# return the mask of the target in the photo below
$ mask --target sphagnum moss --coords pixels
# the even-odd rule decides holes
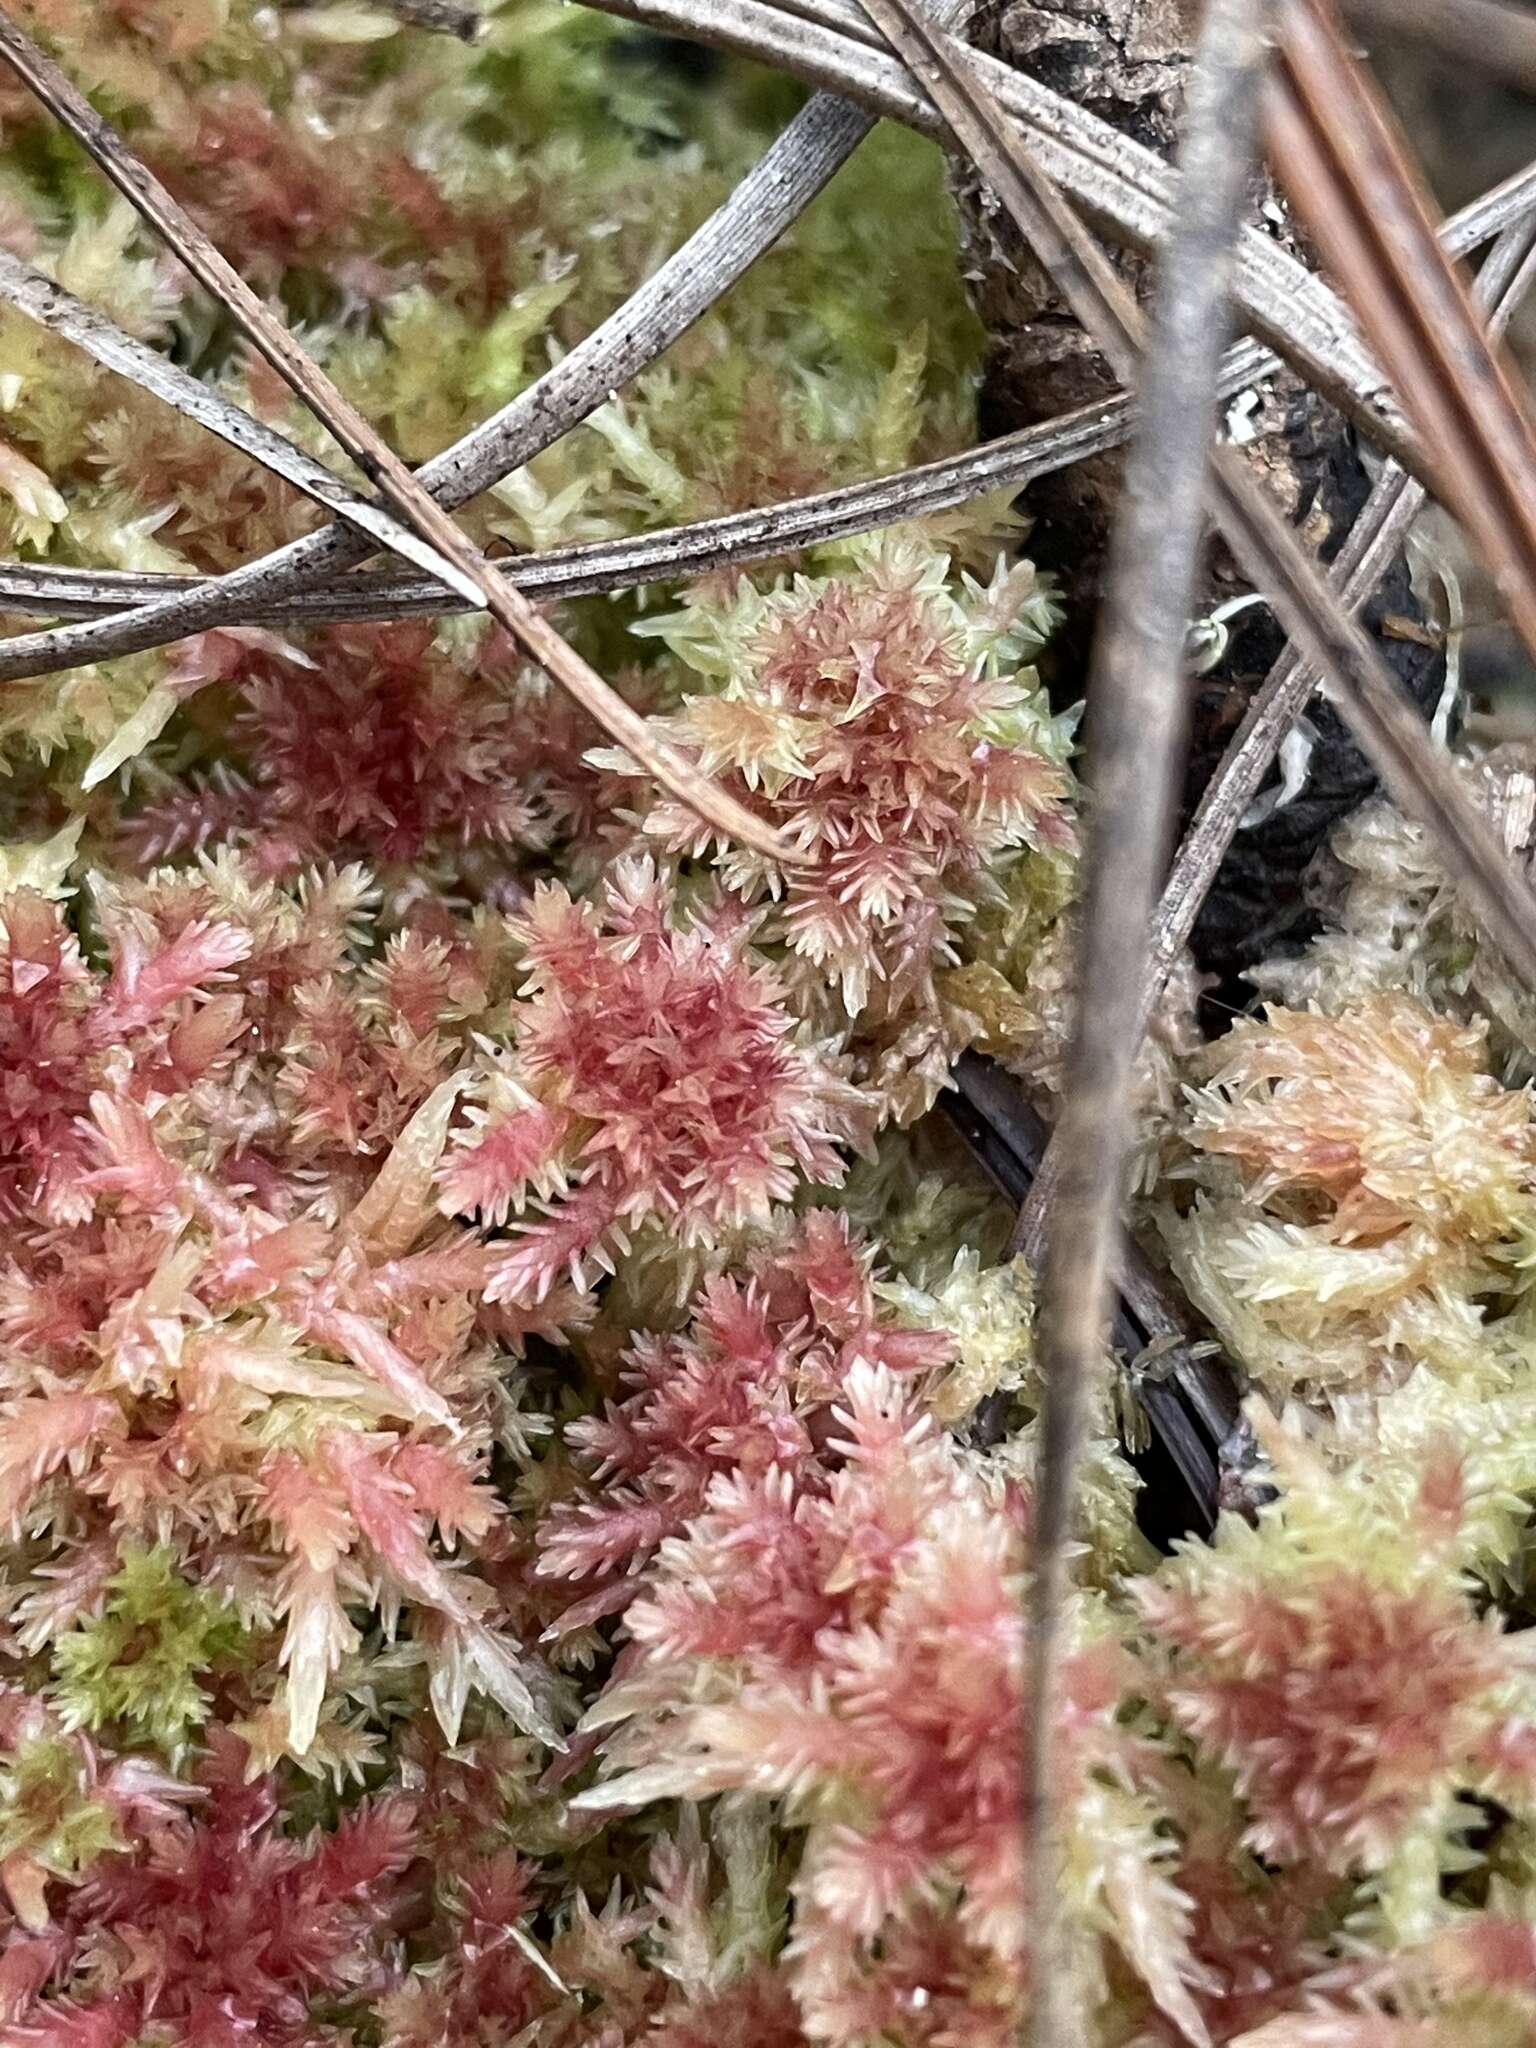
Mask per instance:
[[[1030,1278],[1002,1260],[1007,1216],[922,1117],[967,1044],[1003,1058],[1049,1110],[1069,989],[1073,722],[1050,711],[1030,665],[1058,618],[1008,508],[986,504],[784,568],[564,607],[561,622],[645,710],[811,856],[791,874],[709,844],[475,622],[208,633],[165,652],[10,687],[0,711],[0,1191],[8,1230],[0,1298],[0,2040],[53,2047],[624,2047],[990,2047],[1012,2041],[1039,1962],[1021,1914],[1017,1795],[1036,1406]],[[1285,1004],[1196,1054],[1183,980],[1145,1081],[1145,1219],[1263,1402],[1269,1504],[1160,1561],[1134,1527],[1137,1482],[1105,1402],[1086,1465],[1065,1687],[1073,1989],[1091,2047],[1413,2048],[1525,2042],[1536,2021],[1536,1713],[1526,1653],[1533,1382],[1529,1020],[1411,834],[1381,808],[1345,827],[1332,922],[1308,955],[1265,973]],[[241,0],[33,0],[22,12],[404,457],[419,461],[509,398],[602,318],[717,201],[793,104],[782,84],[725,64],[702,86],[627,29],[529,1],[495,10],[477,47],[415,33],[369,2],[277,11]],[[980,350],[934,152],[881,130],[778,246],[655,367],[466,513],[477,541],[539,548],[757,504],[955,450],[971,439]],[[0,549],[65,563],[217,573],[306,529],[311,509],[187,423],[7,312],[0,317]],[[7,245],[320,453],[318,433],[9,82],[0,217]],[[1529,771],[1504,756],[1469,773],[1511,819]]]

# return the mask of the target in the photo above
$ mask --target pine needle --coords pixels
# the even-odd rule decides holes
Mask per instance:
[[[0,52],[211,295],[215,297],[394,508],[411,531],[387,544],[485,607],[523,649],[651,776],[719,832],[784,865],[799,865],[805,855],[666,744],[561,636],[524,595],[507,582],[322,371],[282,322],[273,315],[168,192],[48,57],[1,11]]]

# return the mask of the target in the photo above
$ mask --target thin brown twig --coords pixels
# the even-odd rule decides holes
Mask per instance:
[[[1528,647],[1536,653],[1536,413],[1488,333],[1468,289],[1438,242],[1430,202],[1408,161],[1394,122],[1345,43],[1328,0],[1281,0],[1276,40],[1281,59],[1267,96],[1266,119],[1270,160],[1297,214],[1335,274],[1417,429],[1432,469],[1431,488],[1466,527]]]
[[[1536,93],[1536,17],[1527,7],[1502,4],[1504,0],[1345,0],[1345,14],[1358,26],[1408,37],[1527,92]]]
[[[1287,647],[1266,677],[1205,789],[1176,856],[1158,904],[1140,998],[1137,1039],[1140,1044],[1170,973],[1182,954],[1221,865],[1288,732],[1322,679],[1297,650]],[[1425,501],[1424,488],[1395,465],[1386,466],[1353,527],[1332,573],[1343,603],[1353,614],[1361,611],[1394,560]],[[1536,219],[1506,228],[1479,274],[1476,287],[1496,330],[1500,330],[1536,280]],[[1055,1199],[1064,1158],[1061,1146],[1053,1134],[1020,1211],[1010,1249],[1037,1266],[1043,1249],[1045,1220]]]
[[[627,751],[637,764],[717,831],[782,864],[796,865],[805,857],[783,835],[700,773],[619,696],[513,585],[509,584],[267,308],[180,206],[56,66],[1,10],[0,52],[212,296],[226,308],[272,365],[395,508],[429,552],[426,566],[473,599],[475,595],[518,644]],[[391,549],[420,563],[423,551],[390,538]]]

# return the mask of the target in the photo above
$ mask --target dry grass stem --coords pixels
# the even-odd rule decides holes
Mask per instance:
[[[1101,1367],[1120,1252],[1121,1208],[1131,1143],[1138,970],[1172,818],[1185,729],[1184,648],[1203,533],[1206,472],[1229,311],[1227,285],[1244,200],[1264,53],[1260,9],[1249,0],[1215,0],[1206,16],[1181,160],[1180,202],[1161,266],[1153,328],[1140,388],[1144,415],[1128,463],[1094,650],[1086,779],[1093,816],[1085,855],[1076,1014],[1060,1128],[1066,1165],[1047,1234],[1038,1336],[1044,1395],[1032,1535],[1023,1797],[1027,1910],[1044,1965],[1031,2003],[1030,2036],[1044,2048],[1064,2048],[1071,2035],[1059,1909],[1062,1852],[1054,1796],[1063,1613],[1076,1482],[1091,1382]],[[863,0],[868,12],[919,79],[1124,378],[1137,369],[1137,317],[1101,253],[1021,148],[1006,114],[979,81],[963,46],[927,27],[904,0]]]

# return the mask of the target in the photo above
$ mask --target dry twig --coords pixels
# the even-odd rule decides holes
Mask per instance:
[[[1207,453],[1214,425],[1217,371],[1229,316],[1227,284],[1245,193],[1264,47],[1254,0],[1212,0],[1191,87],[1176,223],[1165,251],[1141,393],[1145,415],[1130,457],[1094,651],[1086,778],[1093,815],[1085,859],[1076,1013],[1060,1130],[1066,1164],[1043,1259],[1039,1343],[1043,1396],[1032,1540],[1024,1783],[1026,1904],[1045,1964],[1035,1975],[1031,2012],[1036,2041],[1066,2044],[1071,2034],[1062,1999],[1071,1974],[1056,1963],[1061,1854],[1053,1796],[1066,1562],[1089,1387],[1100,1366],[1120,1248],[1120,1216],[1132,1134],[1135,1006],[1158,872],[1171,826],[1185,722],[1184,647],[1202,537]],[[902,0],[862,0],[1020,225],[1072,304],[1097,305],[1122,342],[1108,351],[1122,377],[1136,368],[1135,318],[1091,241],[1074,234],[1063,201],[1023,166],[1006,118],[972,73],[964,47],[927,29]]]
[[[1429,202],[1410,168],[1391,119],[1352,56],[1325,0],[1281,0],[1277,39],[1281,60],[1267,97],[1266,115],[1270,161],[1300,217],[1336,276],[1422,438],[1432,487],[1470,532],[1526,644],[1536,652],[1536,424],[1529,402],[1490,341],[1468,291],[1437,240]]]
[[[633,536],[553,549],[501,564],[503,573],[530,596],[581,595],[694,574],[730,563],[766,558],[946,509],[998,489],[1015,488],[1124,442],[1134,425],[1134,404],[1125,397],[1073,411],[956,456],[796,500]],[[295,587],[275,573],[278,564],[330,538],[321,534],[213,583],[197,577],[0,562],[0,609],[93,621],[139,607],[148,617],[108,617],[86,638],[66,632],[0,641],[0,680],[114,657],[177,635],[164,627],[165,608],[188,604],[198,616],[179,630],[201,630],[209,623],[304,628],[331,621],[349,622],[435,614],[462,606],[434,580],[373,571]],[[1536,170],[1500,186],[1445,222],[1443,241],[1455,253],[1476,247],[1496,221],[1522,226],[1536,209]],[[1223,395],[1262,381],[1279,367],[1274,353],[1248,339],[1227,352],[1220,379]],[[210,594],[218,603],[211,621],[205,614]]]

